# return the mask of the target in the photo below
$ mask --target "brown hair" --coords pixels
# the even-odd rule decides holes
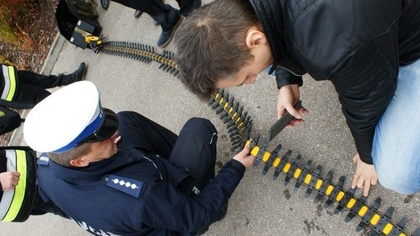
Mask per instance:
[[[78,157],[88,154],[91,150],[91,143],[85,143],[68,151],[63,152],[59,153],[55,153],[51,152],[47,153],[48,157],[52,160],[59,165],[66,167],[70,167],[70,161],[77,158]]]
[[[222,79],[226,79],[236,74],[247,62],[253,58],[245,44],[246,31],[251,27],[259,24],[258,18],[248,0],[216,0],[196,10],[185,19],[175,34],[176,54],[176,61],[179,67],[181,73],[182,81],[187,88],[202,99],[209,99],[212,94],[216,89],[216,82]]]

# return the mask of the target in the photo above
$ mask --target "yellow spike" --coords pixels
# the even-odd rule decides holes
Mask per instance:
[[[273,165],[272,166],[276,168],[280,163],[281,159],[282,158],[277,157],[273,163]]]
[[[380,215],[375,213],[371,220],[370,219],[370,223],[374,226],[378,223],[381,217],[380,216]]]
[[[290,170],[291,164],[290,163],[286,163],[285,168],[284,166],[283,172],[286,173]]]
[[[340,191],[337,195],[336,200],[337,202],[341,200],[345,195],[346,194],[342,191]]]
[[[256,156],[257,156],[258,153],[260,148],[257,146],[255,147],[251,150],[251,155]]]
[[[366,206],[362,206],[358,213],[359,216],[362,217],[367,213],[368,209],[368,207]]]
[[[389,223],[387,223],[382,231],[385,235],[388,235],[391,231],[393,229],[393,225]]]
[[[326,195],[329,196],[333,190],[335,188],[331,185],[329,185],[326,190]]]
[[[355,205],[357,201],[355,200],[357,199],[351,198],[347,204],[347,208],[350,209]]]
[[[323,181],[319,179],[318,179],[316,183],[315,188],[318,190],[321,188]]]
[[[312,176],[311,174],[307,174],[304,180],[305,185],[306,184],[309,184],[311,180]]]
[[[265,152],[262,159],[263,162],[267,162],[270,156],[270,152]]]
[[[301,172],[301,170],[302,169],[298,168],[295,170],[294,177],[296,179],[300,176]]]

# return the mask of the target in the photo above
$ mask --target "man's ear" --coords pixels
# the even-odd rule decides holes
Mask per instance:
[[[70,165],[74,167],[85,167],[89,165],[89,160],[88,162],[85,158],[81,157],[80,157],[70,160]]]
[[[250,49],[263,45],[267,43],[267,39],[264,33],[261,31],[256,27],[250,27],[252,28],[248,29],[246,36],[246,46]]]

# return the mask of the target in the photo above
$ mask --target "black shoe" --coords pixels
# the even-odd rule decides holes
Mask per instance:
[[[61,75],[57,76],[59,77],[61,81],[60,85],[68,85],[75,82],[83,80],[85,73],[86,75],[87,66],[85,62],[81,62],[77,70],[70,74],[65,75]]]
[[[136,10],[134,14],[134,18],[138,18],[144,13],[142,11],[138,10]]]
[[[194,0],[196,1],[192,1],[192,3],[188,6],[186,6],[180,9],[180,14],[184,16],[185,17],[187,17],[193,10],[198,8],[200,7],[202,3],[201,0]]]
[[[103,9],[107,10],[109,8],[110,4],[110,0],[100,0],[101,5]]]
[[[157,42],[157,46],[163,48],[167,46],[170,42],[174,34],[174,33],[183,20],[184,18],[184,16],[180,15],[180,17],[176,23],[170,30],[166,31],[162,31],[161,35],[159,37]]]

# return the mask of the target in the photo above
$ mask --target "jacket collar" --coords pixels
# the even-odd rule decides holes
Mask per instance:
[[[140,156],[138,155],[133,155],[132,151],[117,150],[119,151],[113,156],[111,158],[100,161],[94,163],[90,163],[87,167],[80,168],[72,167],[64,167],[57,164],[50,160],[49,165],[56,178],[61,179],[67,182],[77,184],[83,183],[87,183],[97,181],[107,174],[111,173],[120,167],[125,165],[136,161],[142,158],[133,158],[133,156]]]
[[[250,3],[255,10],[256,14],[259,19],[267,38],[271,51],[273,59],[273,65],[269,73],[270,74],[275,70],[276,66],[281,66],[289,70],[296,75],[302,75],[306,73],[305,69],[290,55],[287,49],[286,44],[285,33],[284,20],[284,16],[282,4],[280,0],[249,0]]]

